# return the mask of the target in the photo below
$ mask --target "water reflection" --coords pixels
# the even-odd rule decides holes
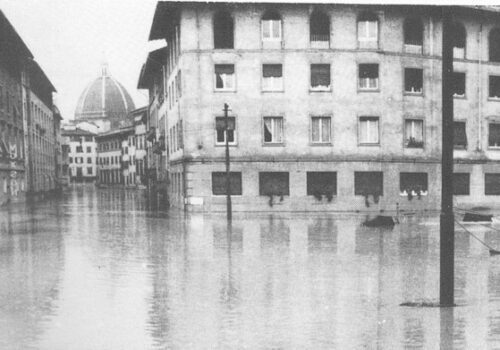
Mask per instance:
[[[494,348],[500,346],[500,257],[490,257],[485,247],[459,229],[456,235],[456,297],[460,307],[452,309],[400,307],[404,301],[436,301],[439,289],[439,248],[438,217],[413,217],[389,230],[369,228],[360,225],[365,218],[357,215],[236,215],[229,227],[224,216],[163,212],[150,206],[144,192],[77,188],[58,199],[34,206],[3,209],[0,216],[0,272],[4,282],[0,286],[0,348],[72,349],[257,348],[433,348]],[[500,236],[489,227],[469,225],[475,234],[492,246],[500,247]]]

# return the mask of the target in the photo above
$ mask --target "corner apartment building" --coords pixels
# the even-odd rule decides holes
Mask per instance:
[[[66,127],[60,132],[63,139],[63,144],[67,146],[65,152],[68,151],[69,167],[69,178],[71,183],[94,183],[97,177],[97,158],[96,135],[92,132],[75,127]]]
[[[231,186],[234,210],[281,210],[286,211],[379,209],[392,210],[396,208],[435,209],[439,206],[441,178],[441,75],[442,22],[440,8],[431,6],[259,3],[180,3],[167,1],[158,3],[150,32],[149,40],[166,39],[167,45],[159,65],[148,70],[149,58],[142,70],[139,86],[150,88],[150,111],[165,108],[165,117],[157,119],[156,143],[165,140],[165,171],[167,175],[170,204],[190,210],[225,211],[224,143],[229,139],[231,159]],[[484,7],[454,7],[454,88],[455,172],[453,180],[457,204],[498,204],[500,200],[500,13],[495,9]],[[229,131],[225,132],[222,108],[226,102],[230,106]]]

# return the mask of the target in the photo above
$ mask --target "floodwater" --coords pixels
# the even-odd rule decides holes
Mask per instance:
[[[61,198],[25,207],[0,208],[0,349],[347,349],[477,349],[500,348],[500,256],[490,257],[487,249],[461,229],[456,232],[456,308],[420,308],[399,306],[404,302],[436,302],[439,294],[439,242],[438,217],[407,216],[392,230],[361,227],[362,215],[296,214],[236,214],[231,229],[227,227],[224,215],[185,215],[177,211],[162,212],[148,206],[142,191],[79,189],[64,194]],[[477,237],[500,249],[500,226],[475,224],[467,226]]]

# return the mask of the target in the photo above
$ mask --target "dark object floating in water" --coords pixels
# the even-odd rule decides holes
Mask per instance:
[[[400,306],[411,307],[441,307],[441,305],[437,302],[403,302],[405,303],[401,303]],[[453,306],[457,306],[455,303]]]
[[[463,220],[465,222],[491,222],[492,220],[492,215],[483,214],[469,213],[465,213]]]
[[[500,251],[492,249],[489,249],[490,256],[491,255],[500,255]]]
[[[372,227],[392,227],[396,224],[391,216],[383,216],[379,215],[374,218],[375,219],[368,220],[363,223],[363,226]]]

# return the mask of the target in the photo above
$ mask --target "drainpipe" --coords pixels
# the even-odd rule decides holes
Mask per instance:
[[[483,92],[483,73],[482,61],[483,49],[483,25],[481,22],[479,33],[478,32],[479,38],[479,46],[478,69],[478,80],[477,78],[478,86],[478,113],[477,117],[478,133],[478,138],[476,144],[476,150],[481,152],[482,148],[482,114]]]

